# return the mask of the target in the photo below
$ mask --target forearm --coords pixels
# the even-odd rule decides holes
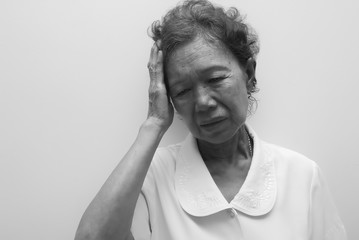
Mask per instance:
[[[124,239],[130,234],[130,229],[133,215],[137,200],[139,195],[147,172],[156,149],[162,137],[164,132],[158,127],[150,121],[146,121],[141,127],[137,137],[130,149],[111,174],[98,193],[85,212],[82,218],[75,238],[76,240],[85,239],[104,239],[108,240],[113,239],[119,240]]]

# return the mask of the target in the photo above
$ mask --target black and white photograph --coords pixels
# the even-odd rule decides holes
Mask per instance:
[[[359,201],[359,159],[356,152],[359,135],[359,14],[359,4],[353,0],[300,0],[216,0],[86,1],[2,0],[0,4],[0,164],[0,239],[9,240],[199,240],[350,240],[359,239],[356,217],[359,213],[357,205]]]

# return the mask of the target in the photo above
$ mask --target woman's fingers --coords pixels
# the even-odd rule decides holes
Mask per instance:
[[[151,52],[149,61],[147,66],[149,71],[150,76],[151,84],[161,84],[163,81],[163,56],[162,51],[161,51],[156,43],[154,43],[151,49]]]
[[[148,67],[153,66],[155,62],[156,58],[157,60],[157,55],[158,49],[156,45],[154,43],[151,49],[150,58],[148,63]]]
[[[155,119],[160,125],[166,129],[169,127],[172,122],[173,116],[173,108],[168,98],[166,89],[164,81],[163,66],[163,54],[161,50],[160,51],[161,42],[157,41],[159,42],[154,43],[151,50],[149,61],[147,66],[149,71],[150,78],[149,97],[149,101],[148,118]]]
[[[151,49],[151,52],[149,61],[147,66],[149,71],[150,79],[150,91],[159,91],[163,92],[167,95],[166,89],[164,81],[163,66],[163,54],[161,50],[159,49],[158,44],[160,44],[160,42],[155,42],[157,43],[154,43]]]
[[[156,43],[154,43],[151,49],[150,58],[147,66],[149,71],[150,79],[150,84],[149,91],[150,95],[153,95],[154,93],[158,94],[161,92],[166,91],[164,83],[163,64],[163,56],[162,52],[158,47]]]
[[[158,49],[161,49],[161,40],[157,40],[155,43]]]

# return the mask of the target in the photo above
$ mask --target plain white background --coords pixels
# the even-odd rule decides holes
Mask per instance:
[[[60,1],[24,0],[1,0],[0,6],[0,239],[13,240],[31,239],[44,240],[56,240],[73,239],[80,217],[102,184],[132,143],[147,113],[147,96],[148,78],[146,66],[152,41],[147,35],[147,27],[178,2],[174,0],[126,1],[64,0]],[[219,2],[226,7],[235,6],[247,15],[247,20],[258,32],[261,43],[261,51],[258,57],[257,72],[258,85],[260,89],[258,110],[251,119],[252,125],[262,139],[293,149],[306,155],[317,162],[325,173],[338,208],[347,229],[349,239],[359,239],[359,230],[357,226],[359,169],[357,149],[359,131],[358,94],[359,19],[357,2],[353,0],[330,1],[320,0],[227,0]],[[176,122],[160,144],[165,145],[179,141],[187,134],[180,120]]]

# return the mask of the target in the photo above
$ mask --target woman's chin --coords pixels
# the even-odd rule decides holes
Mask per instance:
[[[210,132],[203,131],[195,137],[199,140],[208,142],[214,144],[220,144],[228,141],[235,136],[236,132],[237,132],[236,130],[232,130],[226,129],[227,130],[222,130]]]
[[[192,135],[196,138],[201,141],[205,141],[214,144],[220,144],[228,141],[232,139],[236,134],[240,128],[243,124],[241,126],[237,126],[229,125],[222,127],[223,126],[217,127],[210,126],[206,127],[200,127],[195,130],[197,131],[191,131]]]

